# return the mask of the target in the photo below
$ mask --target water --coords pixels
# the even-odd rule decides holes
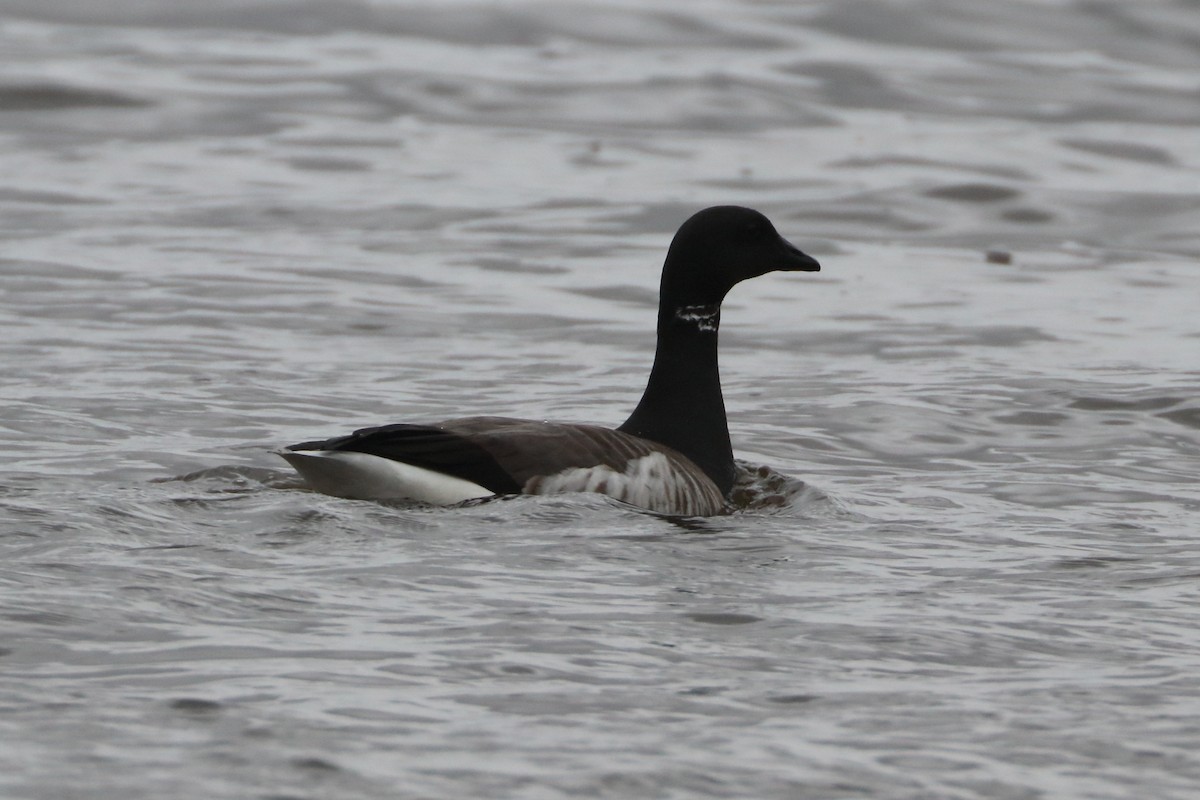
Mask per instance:
[[[1197,300],[1200,11],[1193,2],[667,2],[607,3],[9,2],[0,21],[0,312],[5,466],[0,481],[0,785],[10,798],[432,798],[449,797],[1192,798],[1200,788],[1200,557],[1196,556],[1200,411]],[[673,228],[694,209],[724,201],[756,206],[825,266],[819,275],[774,275],[737,287],[724,312],[722,367],[736,452],[773,484],[748,512],[702,521],[669,521],[586,496],[520,498],[447,510],[341,501],[301,491],[269,449],[370,424],[481,412],[618,424],[636,401],[649,366],[657,271]]]

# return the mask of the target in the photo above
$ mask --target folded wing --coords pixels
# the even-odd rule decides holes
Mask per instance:
[[[290,451],[308,450],[363,453],[419,467],[474,483],[496,494],[528,493],[543,494],[577,491],[598,492],[638,506],[670,514],[703,515],[719,513],[726,503],[716,486],[694,463],[674,450],[639,437],[596,426],[551,423],[498,417],[470,417],[449,420],[435,425],[398,424],[360,430],[349,436],[291,446]]]

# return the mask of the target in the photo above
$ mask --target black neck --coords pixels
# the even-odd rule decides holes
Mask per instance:
[[[709,305],[664,305],[659,311],[657,351],[646,389],[637,407],[619,430],[669,446],[687,456],[711,478],[723,494],[728,494],[733,485],[734,465],[718,370],[717,349],[720,302]]]

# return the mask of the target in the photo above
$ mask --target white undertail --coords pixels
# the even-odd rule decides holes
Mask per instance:
[[[305,479],[314,490],[337,497],[371,500],[405,499],[437,505],[451,505],[469,500],[493,496],[493,492],[475,483],[442,473],[374,455],[349,451],[285,451],[279,452]]]

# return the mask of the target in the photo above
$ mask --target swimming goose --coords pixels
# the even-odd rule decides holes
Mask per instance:
[[[724,512],[734,482],[735,470],[718,371],[717,345],[721,303],[729,290],[740,281],[774,271],[818,271],[819,264],[781,237],[767,218],[755,210],[733,206],[717,206],[700,211],[683,223],[669,247],[661,278],[656,353],[644,394],[630,417],[618,429],[497,417],[465,417],[429,424],[395,424],[359,430],[347,436],[292,445],[280,453],[315,490],[335,496],[362,499],[406,499],[444,505],[497,495],[598,492],[639,507],[671,515],[707,516]]]

